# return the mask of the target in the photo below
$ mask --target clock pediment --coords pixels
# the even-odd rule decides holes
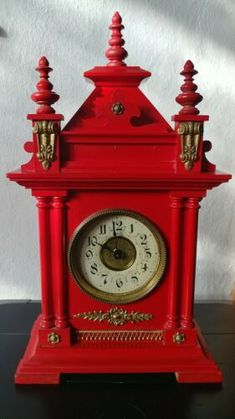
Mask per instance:
[[[171,127],[157,109],[150,102],[137,86],[118,86],[96,86],[95,89],[80,108],[75,114],[64,128],[63,132],[67,134],[72,132],[83,135],[89,134],[92,132],[97,136],[101,134],[110,135],[117,135],[118,133],[129,136],[131,135],[135,136],[154,135],[172,133],[173,129]],[[113,80],[118,77],[119,69],[117,69],[113,76]]]
[[[108,61],[106,65],[95,67],[83,74],[94,83],[94,89],[63,129],[61,127],[62,115],[56,113],[51,105],[59,99],[58,95],[52,91],[53,85],[48,81],[50,69],[48,60],[42,56],[36,69],[40,74],[40,80],[37,84],[37,91],[31,97],[39,106],[35,114],[27,115],[33,125],[33,139],[25,144],[25,151],[32,153],[32,159],[27,163],[22,165],[18,172],[9,174],[10,178],[25,184],[36,184],[40,178],[47,183],[52,175],[50,186],[54,181],[54,175],[59,175],[61,179],[65,177],[64,181],[81,179],[107,181],[111,179],[120,180],[127,180],[139,179],[153,182],[168,185],[170,178],[177,189],[181,188],[184,182],[194,184],[196,189],[206,188],[209,181],[210,187],[230,179],[227,175],[217,174],[216,167],[207,160],[205,153],[211,149],[210,143],[203,138],[204,123],[209,117],[205,115],[200,115],[196,106],[203,98],[197,91],[197,86],[193,81],[193,76],[197,73],[192,62],[187,60],[181,73],[184,77],[184,82],[176,100],[182,107],[178,114],[173,116],[174,129],[170,125],[139,88],[141,81],[151,76],[151,73],[137,66],[128,66],[124,61],[127,56],[121,32],[123,28],[120,15],[116,12],[110,26],[111,36],[106,54]]]
[[[58,95],[52,91],[53,86],[48,80],[51,69],[46,58],[42,56],[36,69],[41,75],[36,91],[31,98],[40,105],[35,114],[27,115],[33,124],[33,140],[25,144],[25,150],[33,155],[31,160],[22,166],[18,174],[9,174],[10,179],[20,178],[21,184],[26,183],[22,177],[29,176],[36,182],[35,175],[40,176],[47,182],[51,175],[58,174],[76,179],[141,179],[153,181],[166,178],[167,183],[171,177],[173,183],[179,179],[178,189],[184,183],[197,178],[197,188],[204,188],[209,182],[212,186],[228,179],[227,175],[222,176],[216,173],[216,167],[207,160],[205,154],[212,147],[203,137],[204,122],[209,118],[205,115],[200,115],[196,106],[203,98],[197,91],[197,86],[193,81],[193,76],[197,73],[192,62],[187,60],[181,73],[184,77],[184,83],[176,100],[182,107],[178,114],[171,117],[175,125],[173,129],[138,87],[141,81],[151,76],[151,73],[137,66],[128,66],[124,61],[127,55],[121,32],[123,28],[119,14],[115,14],[110,28],[112,31],[109,43],[110,47],[106,52],[107,64],[103,66],[97,66],[83,74],[94,83],[94,90],[61,131],[61,123],[63,116],[56,113],[51,105],[59,99]],[[211,182],[211,174],[215,175],[214,183]]]

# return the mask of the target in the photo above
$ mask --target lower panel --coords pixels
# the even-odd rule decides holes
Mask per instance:
[[[215,383],[222,382],[223,377],[221,372],[208,352],[204,341],[198,328],[195,329],[196,339],[188,344],[185,342],[181,344],[173,344],[171,340],[158,339],[139,341],[134,340],[130,342],[124,341],[89,341],[84,340],[78,341],[74,339],[71,344],[66,336],[66,344],[63,345],[39,346],[39,319],[35,322],[32,332],[31,337],[24,356],[18,366],[15,376],[15,382],[18,384],[59,384],[61,374],[77,373],[84,374],[145,373],[174,373],[178,382],[183,383],[210,382]],[[68,334],[66,329],[65,336]]]

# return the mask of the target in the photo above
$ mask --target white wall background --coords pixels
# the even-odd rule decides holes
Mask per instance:
[[[55,106],[58,113],[63,113],[67,122],[91,91],[92,86],[86,83],[82,76],[83,71],[105,63],[104,52],[107,48],[108,28],[113,13],[118,10],[123,17],[125,45],[129,55],[126,62],[131,65],[138,65],[152,72],[152,77],[142,85],[142,90],[169,121],[172,114],[177,113],[179,108],[174,100],[182,83],[182,77],[178,75],[185,61],[190,57],[199,72],[195,80],[204,99],[199,106],[201,113],[210,115],[210,121],[205,128],[205,138],[213,141],[213,149],[207,156],[221,170],[233,173],[235,166],[235,78],[235,0],[48,0],[0,0],[0,107],[1,111],[0,168],[1,172],[0,195],[0,226],[1,230],[0,275],[0,298],[11,299],[40,298],[36,213],[35,203],[28,190],[6,180],[5,173],[14,169],[30,159],[23,149],[23,143],[31,138],[31,125],[25,114],[34,112],[35,106],[29,97],[34,90],[38,77],[34,69],[40,56],[46,55],[54,69],[51,78],[55,90],[62,97]],[[208,198],[203,201],[200,216],[196,297],[203,299],[231,299],[231,289],[235,286],[235,181],[208,192]]]

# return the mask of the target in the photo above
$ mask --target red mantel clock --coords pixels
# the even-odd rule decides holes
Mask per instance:
[[[65,127],[61,130],[62,115],[56,113],[51,105],[59,99],[48,79],[51,69],[46,57],[40,58],[37,70],[41,76],[32,98],[39,106],[35,114],[27,115],[33,126],[33,140],[25,144],[25,151],[32,153],[32,159],[18,170],[7,175],[10,179],[31,190],[37,201],[39,224],[41,292],[41,314],[35,322],[26,351],[16,370],[15,382],[19,384],[58,383],[62,373],[112,373],[173,372],[179,382],[222,382],[222,375],[208,351],[199,329],[193,317],[193,308],[198,215],[199,203],[208,190],[230,179],[231,175],[216,172],[215,166],[206,159],[205,153],[210,150],[210,143],[203,140],[203,126],[208,116],[200,115],[196,106],[202,99],[192,79],[196,72],[191,61],[187,61],[181,73],[186,79],[176,100],[182,107],[178,114],[173,116],[174,130],[166,121],[139,89],[139,83],[151,74],[137,66],[127,66],[124,62],[127,53],[123,46],[121,16],[116,12],[112,18],[110,46],[106,53],[108,64],[85,72],[85,77],[94,81],[95,89]]]

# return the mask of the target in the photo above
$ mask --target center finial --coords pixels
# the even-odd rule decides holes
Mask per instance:
[[[122,36],[121,32],[124,27],[122,24],[122,19],[119,13],[115,12],[113,16],[111,26],[110,24],[109,29],[111,29],[111,36],[109,42],[110,47],[106,52],[105,54],[109,61],[106,66],[126,66],[126,65],[123,61],[127,56],[128,55],[127,51],[122,46],[126,43],[122,37]]]

